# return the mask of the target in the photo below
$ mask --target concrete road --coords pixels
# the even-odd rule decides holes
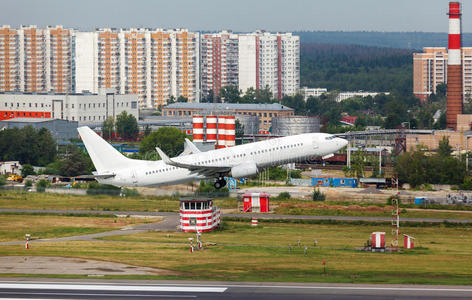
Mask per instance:
[[[373,217],[351,216],[324,216],[302,215],[289,215],[267,214],[236,213],[234,214],[222,214],[222,217],[228,217],[249,218],[256,217],[260,219],[284,219],[307,220],[328,220],[351,221],[368,221],[387,222],[391,221],[391,218],[385,217]],[[31,213],[42,213],[65,214],[86,214],[109,215],[151,216],[174,217],[179,215],[175,212],[149,212],[127,211],[104,211],[82,210],[51,210],[29,209],[0,209],[0,212]],[[461,223],[471,223],[472,219],[457,219],[435,218],[401,218],[400,222],[425,222],[440,223],[444,222]],[[169,222],[169,228],[171,228],[174,223]]]
[[[75,280],[19,279],[3,279],[0,283],[0,297],[16,298],[55,299],[71,298],[76,299],[184,299],[192,298],[199,299],[265,299],[269,300],[286,299],[434,299],[470,299],[472,292],[472,286],[439,286],[417,285],[386,285],[324,284],[310,283],[306,284],[276,283],[261,283],[207,282],[185,281],[147,281],[117,280],[110,281],[98,280]]]

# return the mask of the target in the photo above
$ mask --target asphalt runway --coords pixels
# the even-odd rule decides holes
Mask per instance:
[[[392,220],[391,217],[372,217],[350,216],[324,216],[302,215],[289,215],[267,214],[236,213],[224,214],[222,212],[222,217],[250,218],[255,217],[261,219],[284,219],[307,220],[328,220],[351,221],[389,222]],[[178,212],[151,212],[129,211],[105,211],[83,210],[59,210],[25,209],[0,209],[0,212],[27,213],[40,213],[63,214],[86,214],[109,215],[152,216],[173,217],[178,216]],[[472,219],[459,219],[437,218],[405,218],[401,217],[401,222],[419,222],[440,223],[444,222],[459,223],[472,223]],[[169,224],[170,229],[174,224]]]
[[[290,299],[470,299],[472,295],[472,286],[437,286],[415,285],[365,285],[343,284],[298,284],[276,283],[248,283],[220,282],[216,283],[179,281],[147,281],[139,283],[135,281],[123,281],[59,280],[55,281],[45,280],[22,280],[12,279],[0,281],[0,299],[19,299],[260,299],[267,300]]]

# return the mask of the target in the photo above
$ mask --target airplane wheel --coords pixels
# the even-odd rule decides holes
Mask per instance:
[[[220,189],[222,186],[220,181],[218,179],[216,182],[215,180],[214,186],[216,189]]]
[[[225,179],[221,179],[220,183],[221,181],[221,187],[227,186],[226,185],[227,183]]]

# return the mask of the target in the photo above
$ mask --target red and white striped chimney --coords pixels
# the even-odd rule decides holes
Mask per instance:
[[[206,119],[206,141],[209,142],[216,142],[217,138],[217,116],[212,116],[214,115],[210,116],[207,116]]]
[[[449,28],[448,51],[447,85],[447,110],[446,114],[447,124],[447,128],[456,129],[457,127],[457,115],[462,114],[463,108],[463,92],[462,69],[461,38],[461,7],[460,2],[449,2]]]
[[[196,142],[202,143],[203,142],[204,134],[204,126],[203,116],[199,115],[194,115],[193,118],[193,141]]]
[[[235,146],[235,116],[227,116],[226,119],[226,146],[229,147]]]
[[[217,148],[225,148],[226,142],[226,116],[218,116],[218,135]]]

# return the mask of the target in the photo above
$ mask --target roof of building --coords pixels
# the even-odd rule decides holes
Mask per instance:
[[[76,121],[72,121],[60,119],[39,118],[32,118],[24,117],[20,117],[18,118],[14,118],[0,121],[0,122],[13,123],[37,123],[57,121],[60,122],[66,122],[79,123]]]
[[[194,103],[176,102],[178,103],[173,103],[166,106],[163,108],[172,109],[188,109],[211,110],[228,110],[232,111],[237,110],[252,110],[271,111],[275,110],[280,111],[293,111],[294,109],[277,103],[265,104],[252,104],[230,103]]]

